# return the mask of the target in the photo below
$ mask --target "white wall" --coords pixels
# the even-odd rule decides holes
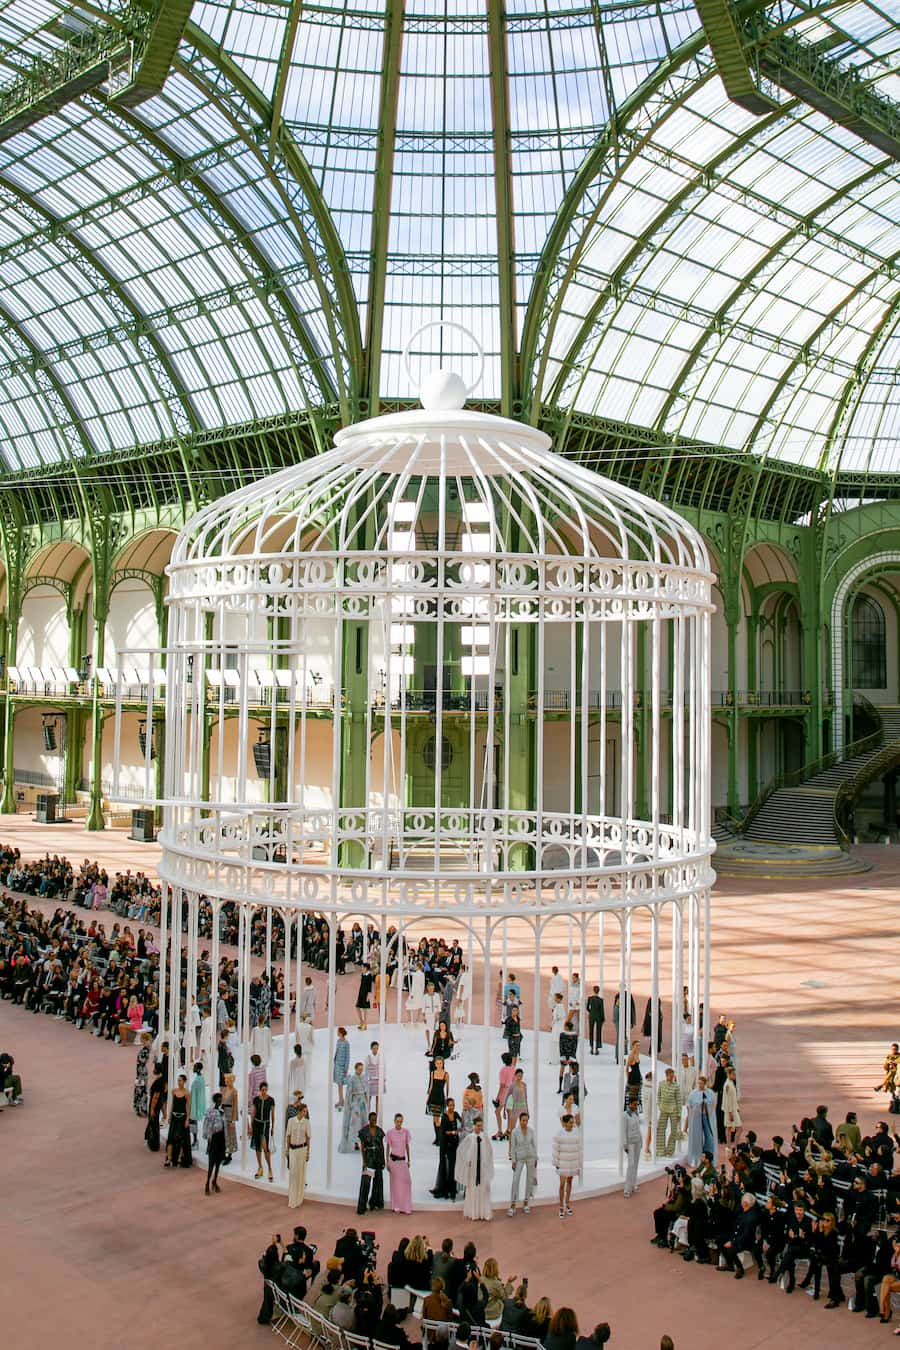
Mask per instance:
[[[16,665],[21,668],[30,665],[45,668],[51,666],[63,667],[68,665],[69,631],[64,597],[50,586],[39,586],[28,592],[24,600],[18,631]]]
[[[43,718],[41,710],[34,708],[22,708],[17,712],[15,723],[14,769],[47,774],[59,785],[62,781],[65,740],[65,719],[61,716],[56,719],[57,750],[49,752],[44,749],[42,728]]]
[[[118,662],[118,654],[125,649],[153,650],[159,646],[159,637],[153,593],[146,584],[136,579],[129,579],[116,586],[110,598],[109,612],[105,627],[105,665],[115,667]]]

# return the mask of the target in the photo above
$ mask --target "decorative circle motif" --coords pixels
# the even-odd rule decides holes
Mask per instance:
[[[459,376],[455,376],[464,392],[464,398],[470,396],[479,385],[483,376],[485,361],[483,349],[475,337],[464,325],[448,320],[434,320],[421,325],[411,336],[404,349],[402,357],[405,371],[413,387],[417,384],[410,368],[409,360],[413,343],[425,332],[437,328],[443,330],[454,330],[465,335],[473,345],[479,361],[478,375],[471,385],[466,386]],[[445,375],[454,374],[451,372],[439,372]]]

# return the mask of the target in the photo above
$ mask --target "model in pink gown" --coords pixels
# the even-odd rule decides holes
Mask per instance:
[[[412,1199],[411,1174],[408,1160],[411,1140],[410,1132],[402,1126],[402,1116],[395,1116],[395,1126],[386,1133],[387,1163],[390,1179],[390,1196],[392,1212],[409,1213],[413,1212]]]

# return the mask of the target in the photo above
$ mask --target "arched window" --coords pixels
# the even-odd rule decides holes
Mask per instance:
[[[885,623],[883,610],[879,604],[868,596],[861,594],[856,597],[853,608],[851,626],[851,662],[853,687],[863,689],[883,689],[887,686]]]

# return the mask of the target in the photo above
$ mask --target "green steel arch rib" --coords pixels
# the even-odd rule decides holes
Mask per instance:
[[[275,300],[285,317],[289,333],[281,332],[281,336],[292,356],[310,408],[317,406],[318,400],[310,396],[308,381],[315,382],[325,402],[335,399],[335,392],[323,367],[321,355],[301,316],[295,310],[285,295],[276,275],[243,224],[225,204],[201,174],[192,174],[188,179],[181,176],[177,151],[161,136],[143,122],[136,113],[120,110],[115,114],[105,113],[138,135],[171,165],[166,177],[181,189],[217,233],[222,242],[239,256],[246,270],[254,295],[263,303],[270,297]]]
[[[152,376],[162,403],[169,409],[175,434],[188,434],[200,428],[201,421],[188,392],[183,386],[168,353],[155,336],[147,318],[111,271],[75,233],[61,230],[59,219],[40,202],[0,173],[0,203],[4,192],[14,199],[17,207],[41,221],[37,233],[69,255],[75,265],[85,267],[101,279],[106,295],[119,317],[125,317],[127,327],[134,330],[134,342]]]
[[[392,188],[405,8],[405,0],[386,0],[384,15],[384,39],[379,106],[379,133],[376,153],[366,321],[365,367],[361,377],[361,394],[368,404],[368,413],[375,416],[380,410],[382,357],[384,334],[384,307],[388,261]]]
[[[825,470],[846,426],[851,420],[865,390],[869,376],[877,364],[878,358],[900,319],[900,288],[870,335],[865,347],[858,360],[854,376],[846,382],[826,437],[825,446],[819,467]],[[839,465],[841,457],[838,453],[835,463]]]
[[[700,32],[676,49],[620,108],[578,170],[563,199],[544,244],[534,276],[524,319],[520,361],[523,398],[531,399],[530,418],[535,425],[540,419],[543,375],[561,308],[561,297],[577,272],[578,266],[619,167],[620,152],[632,154],[651,133],[657,120],[656,109],[663,110],[673,101],[680,102],[699,77],[708,77],[715,71],[710,57],[704,53],[705,37]],[[612,172],[607,168],[610,160],[614,163]],[[581,228],[572,235],[579,220]]]
[[[273,175],[272,181],[289,207],[304,246],[304,253],[322,295],[324,312],[334,346],[334,357],[339,380],[339,395],[347,418],[351,412],[347,402],[357,399],[363,364],[359,313],[343,246],[323,194],[303,153],[283,124],[278,123],[276,145],[286,170],[286,181],[295,183],[300,198],[288,195],[280,176]],[[244,124],[248,131],[261,125],[272,127],[272,108],[261,92],[235,62],[218,50],[209,35],[190,21],[186,29],[186,39],[207,62],[207,86],[231,105],[235,94],[245,103]],[[231,107],[231,116],[238,121],[237,110]],[[346,360],[346,371],[342,370],[341,353]],[[221,80],[227,81],[228,89],[223,89]]]
[[[489,62],[492,117],[493,163],[497,225],[497,247],[501,373],[501,414],[511,416],[518,393],[517,348],[517,319],[513,190],[510,145],[509,86],[509,69],[504,0],[487,0]]]
[[[676,226],[689,209],[690,202],[703,196],[709,191],[709,176],[741,150],[759,134],[760,127],[770,125],[782,116],[780,112],[749,128],[700,168],[695,178],[665,203],[649,225],[636,239],[610,278],[607,289],[599,295],[585,316],[565,356],[559,358],[561,368],[547,396],[547,401],[554,406],[572,405],[591,367],[592,356],[579,367],[580,353],[593,337],[605,315],[606,321],[600,331],[593,349],[595,353],[621,305],[632,292],[627,283],[636,263],[653,247],[660,234],[669,226]],[[576,379],[574,391],[566,387],[574,375]]]
[[[704,353],[722,345],[735,325],[724,326],[727,316],[759,280],[779,265],[784,249],[798,238],[804,237],[822,214],[842,205],[848,193],[865,184],[882,173],[888,162],[883,160],[879,165],[870,167],[818,204],[814,211],[807,214],[768,249],[725,298],[705,332],[701,334],[675,376],[657,419],[657,427],[661,430],[674,406],[680,401],[684,402],[681,422],[686,414],[690,401],[683,391],[685,383],[701,366],[705,370],[709,357],[704,361]]]
[[[895,277],[897,268],[900,263],[900,251],[885,259],[880,267],[871,269],[823,318],[809,337],[807,345],[812,346],[822,334],[836,325],[841,314],[880,276]],[[789,383],[797,369],[805,363],[802,356],[797,356],[787,366],[756,418],[752,427],[745,440],[745,449],[751,450],[765,425],[774,420],[774,415],[784,399],[793,397],[795,391]],[[899,301],[896,295],[892,303],[896,305]]]

